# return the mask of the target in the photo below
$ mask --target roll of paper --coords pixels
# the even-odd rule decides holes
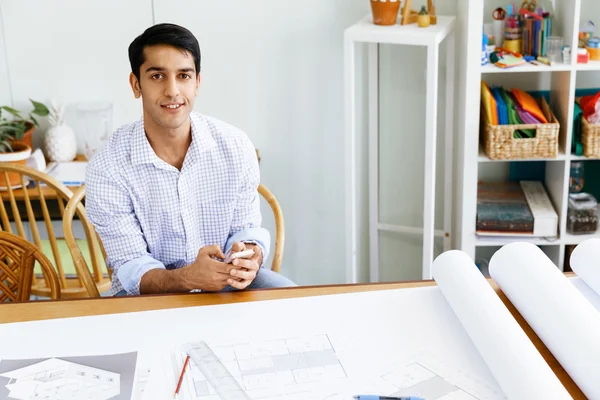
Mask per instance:
[[[597,336],[600,331],[600,314],[572,284],[540,248],[530,243],[516,242],[504,246],[494,254],[490,261],[490,275],[566,371],[589,399],[600,399],[600,341]]]
[[[570,264],[573,271],[589,286],[598,294],[600,295],[600,239],[588,239],[577,246],[573,251],[570,258]]]
[[[432,273],[446,299],[508,399],[571,399],[569,394],[490,285],[472,261],[465,253],[456,250],[446,252],[436,258],[432,266]]]

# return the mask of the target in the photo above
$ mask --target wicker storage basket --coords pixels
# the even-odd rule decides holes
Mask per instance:
[[[593,124],[589,123],[585,117],[581,117],[582,125],[581,137],[583,148],[583,154],[587,157],[600,157],[600,124]]]
[[[487,117],[487,113],[482,109],[482,120],[481,132],[483,147],[486,154],[490,159],[500,160],[546,158],[553,158],[557,157],[558,151],[558,144],[560,125],[550,108],[545,99],[542,97],[536,100],[549,123],[544,124],[500,125],[492,125]],[[514,132],[521,129],[534,129],[536,132],[534,138],[514,138]]]

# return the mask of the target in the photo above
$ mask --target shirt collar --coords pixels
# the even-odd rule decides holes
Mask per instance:
[[[192,141],[186,155],[183,166],[194,164],[199,160],[202,153],[213,148],[217,145],[211,133],[211,130],[205,117],[192,112],[190,115],[191,121],[191,125]]]
[[[190,112],[192,140],[183,165],[195,163],[199,159],[200,154],[216,146],[216,142],[212,136],[211,131],[204,117],[198,115]],[[164,164],[164,161],[157,156],[149,142],[146,136],[144,128],[144,120],[143,117],[135,123],[133,129],[132,152],[132,162],[134,165],[139,164]]]

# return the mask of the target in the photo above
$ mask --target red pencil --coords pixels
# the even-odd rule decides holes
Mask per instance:
[[[176,390],[174,394],[174,397],[176,397],[180,389],[184,375],[186,368],[190,358],[190,356],[188,355],[185,360],[182,371],[181,372]]]

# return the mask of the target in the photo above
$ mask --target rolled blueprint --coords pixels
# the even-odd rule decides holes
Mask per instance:
[[[508,399],[571,399],[571,397],[530,340],[473,262],[465,253],[456,250],[446,252],[435,259],[432,268],[433,276],[449,304]]]
[[[600,239],[588,239],[577,246],[571,254],[570,263],[572,270],[593,290],[600,296]]]
[[[509,299],[585,395],[591,399],[600,399],[600,341],[597,336],[600,331],[600,314],[557,268],[541,249],[531,243],[515,242],[505,246],[496,252],[490,261],[490,274]]]

